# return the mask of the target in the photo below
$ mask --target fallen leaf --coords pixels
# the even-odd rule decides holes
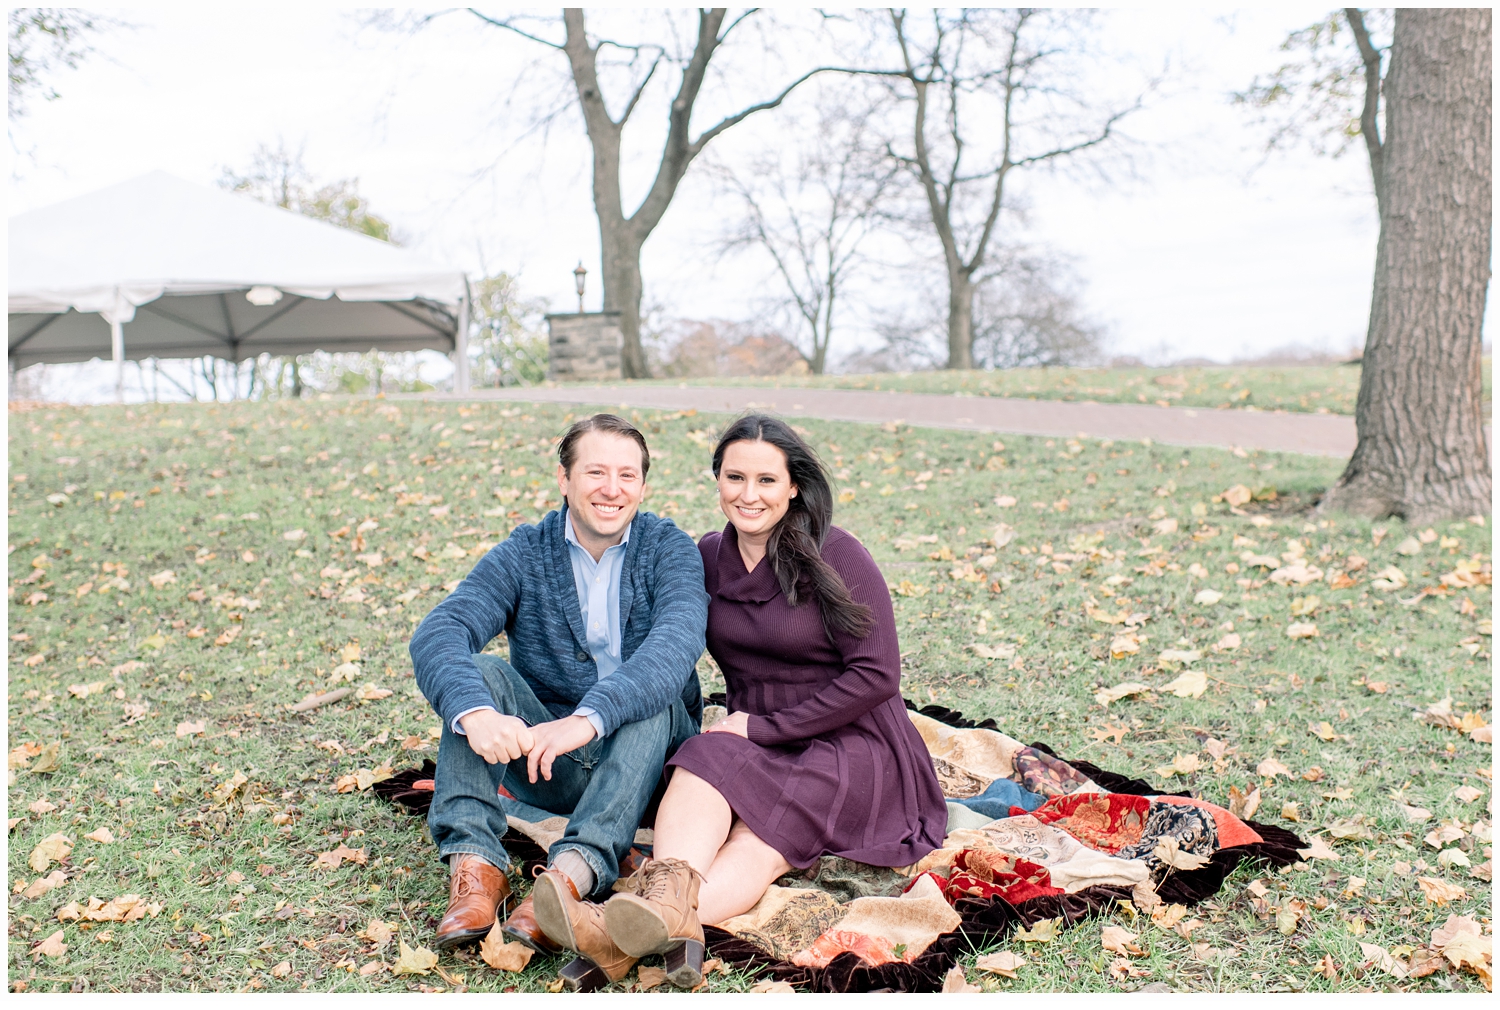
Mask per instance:
[[[1258,764],[1256,770],[1259,775],[1266,778],[1273,778],[1279,775],[1292,776],[1291,770],[1286,766],[1274,758],[1267,758]]]
[[[392,924],[380,919],[370,919],[365,928],[356,935],[380,947],[387,943],[396,934]]]
[[[1216,604],[1222,600],[1224,595],[1223,593],[1213,589],[1205,588],[1197,593],[1194,598],[1194,603],[1200,605],[1212,605]]]
[[[330,869],[338,869],[346,859],[361,866],[365,866],[368,859],[366,849],[352,849],[341,843],[337,848],[319,854],[315,861],[315,865]]]
[[[1117,746],[1129,732],[1129,727],[1123,724],[1118,725],[1106,723],[1100,727],[1096,727],[1090,731],[1090,736],[1095,740],[1101,742],[1112,738]]]
[[[1014,938],[1023,942],[1049,942],[1057,937],[1062,919],[1041,919],[1028,929],[1019,929],[1014,933]]]
[[[1180,848],[1178,839],[1174,836],[1168,835],[1160,840],[1151,853],[1162,863],[1177,870],[1193,870],[1201,867],[1209,862],[1209,858],[1200,854],[1183,851]]]
[[[1229,633],[1222,637],[1213,647],[1215,651],[1228,651],[1239,648],[1242,643],[1241,636],[1236,633]]]
[[[1151,919],[1154,924],[1163,929],[1170,929],[1185,917],[1188,911],[1185,905],[1175,903],[1162,906],[1151,913]]]
[[[639,989],[646,990],[658,987],[667,981],[667,973],[663,968],[640,966],[637,971]],[[513,946],[523,946],[518,943]]]
[[[23,897],[33,900],[66,882],[67,878],[63,871],[55,870],[43,878],[38,878],[22,891]]]
[[[110,830],[106,825],[96,830],[85,835],[84,838],[103,844],[108,844],[113,843],[115,839]]]
[[[1400,803],[1396,803],[1397,807],[1408,821],[1420,823],[1429,820],[1432,815],[1431,811],[1425,808]]]
[[[1295,639],[1319,637],[1319,631],[1317,625],[1312,623],[1298,622],[1289,625],[1286,630],[1287,637]]]
[[[1467,834],[1463,829],[1452,824],[1443,824],[1429,832],[1424,838],[1426,844],[1436,849],[1440,849],[1447,843],[1461,840]]]
[[[1207,690],[1207,679],[1206,674],[1200,671],[1184,671],[1175,679],[1156,689],[1161,692],[1168,692],[1180,698],[1198,698]]]
[[[1458,788],[1453,791],[1453,795],[1466,804],[1472,803],[1483,797],[1484,793],[1480,790],[1470,786],[1465,785]]]
[[[249,780],[241,771],[236,770],[231,778],[219,784],[211,791],[210,796],[216,802],[220,804],[228,803],[240,793]]]
[[[1370,827],[1359,817],[1353,818],[1340,818],[1333,821],[1327,826],[1328,834],[1336,840],[1373,840],[1374,834]]]
[[[1467,892],[1462,886],[1449,883],[1438,878],[1430,877],[1418,877],[1419,886],[1428,901],[1441,907],[1452,901],[1462,900],[1467,896]]]
[[[56,771],[60,765],[61,742],[53,742],[44,746],[35,764],[30,770],[34,774],[48,774]]]
[[[1229,810],[1233,815],[1242,819],[1252,818],[1260,805],[1261,799],[1260,789],[1257,785],[1247,793],[1241,793],[1237,787],[1229,786]]]
[[[29,805],[27,809],[31,812],[36,814],[43,815],[55,811],[58,807],[45,798],[40,798]]]
[[[1116,958],[1108,968],[1108,974],[1119,982],[1129,978],[1150,977],[1152,969],[1143,965],[1137,965],[1125,958]]]
[[[766,979],[755,984],[748,991],[749,993],[774,994],[794,993],[797,991],[789,984],[781,980]],[[551,991],[560,991],[562,980],[558,979],[558,989]]]
[[[1294,899],[1289,901],[1278,910],[1276,916],[1276,928],[1282,935],[1289,936],[1295,933],[1299,922],[1306,914],[1306,903]]]
[[[510,972],[520,972],[527,966],[533,954],[532,949],[521,943],[508,941],[502,930],[503,923],[499,919],[487,934],[479,950],[481,957],[486,964],[495,969]],[[665,980],[665,972],[662,972],[662,978],[657,984]]]
[[[1109,646],[1111,657],[1115,659],[1122,659],[1140,652],[1140,640],[1134,633],[1126,633],[1117,636],[1112,640]]]
[[[1149,685],[1137,682],[1127,682],[1097,691],[1094,696],[1097,702],[1106,707],[1114,702],[1130,696],[1145,693],[1151,690]]]
[[[1300,822],[1300,812],[1297,802],[1287,802],[1282,805],[1281,816],[1284,820],[1295,822]]]
[[[201,721],[185,721],[178,724],[175,732],[177,737],[181,738],[189,736],[203,734],[206,729],[206,722]]]
[[[1398,979],[1405,979],[1408,974],[1407,966],[1398,961],[1383,947],[1377,944],[1360,942],[1359,946],[1363,955],[1372,966]]]
[[[438,959],[437,955],[424,947],[410,948],[405,941],[398,939],[398,957],[392,968],[393,973],[397,975],[415,974],[426,975],[436,966]]]
[[[1157,774],[1165,778],[1175,775],[1185,775],[1194,773],[1200,769],[1201,762],[1197,754],[1177,754],[1171,765],[1161,766],[1156,769]]]
[[[1025,958],[1013,952],[1007,951],[1002,951],[977,958],[975,965],[976,970],[992,972],[1013,979],[1018,978],[1018,970],[1029,963]]]
[[[980,988],[969,983],[961,965],[955,965],[946,973],[941,993],[977,993],[982,991]]]
[[[291,973],[292,969],[289,961],[282,961],[270,969],[270,974],[275,978],[280,979],[288,977]]]
[[[1196,649],[1190,650],[1183,650],[1170,649],[1161,651],[1158,655],[1158,662],[1165,663],[1181,663],[1186,664],[1199,661],[1202,657],[1202,652]]]
[[[1224,502],[1234,507],[1238,507],[1248,503],[1252,497],[1252,493],[1249,488],[1241,484],[1237,484],[1222,492],[1221,497]]]
[[[1116,953],[1137,956],[1143,956],[1146,952],[1132,942],[1140,935],[1127,930],[1122,927],[1107,925],[1102,928],[1101,935],[1101,943],[1104,950]]]
[[[1307,727],[1310,733],[1326,742],[1331,742],[1338,739],[1338,735],[1328,721],[1323,721],[1315,724],[1311,723]]]
[[[31,852],[28,863],[35,872],[43,872],[54,862],[61,862],[67,858],[73,849],[73,841],[61,833],[54,833],[42,839]]]
[[[153,587],[159,589],[163,588],[167,585],[178,581],[173,570],[165,570],[149,576],[149,581]]]
[[[59,958],[64,956],[68,946],[63,941],[64,931],[58,930],[33,947],[31,953],[34,961],[43,956],[50,958]]]

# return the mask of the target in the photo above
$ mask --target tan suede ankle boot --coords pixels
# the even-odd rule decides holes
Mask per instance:
[[[625,953],[638,958],[653,954],[665,954],[668,977],[678,987],[691,988],[700,982],[704,945],[704,933],[697,915],[698,895],[702,876],[682,859],[650,860],[642,869],[639,893],[617,893],[605,904],[605,924],[614,943]]]

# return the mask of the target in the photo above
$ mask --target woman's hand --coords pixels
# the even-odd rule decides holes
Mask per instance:
[[[748,739],[748,712],[737,711],[730,714],[711,726],[706,732],[710,733],[721,732],[731,733]]]

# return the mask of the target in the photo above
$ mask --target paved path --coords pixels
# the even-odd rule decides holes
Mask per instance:
[[[1349,416],[1162,407],[1135,405],[831,389],[630,385],[535,387],[474,391],[466,399],[538,402],[733,413],[759,408],[789,417],[805,416],[834,420],[881,423],[897,420],[913,425],[1028,435],[1152,440],[1168,444],[1231,447],[1346,457],[1352,453],[1356,439],[1354,420]]]

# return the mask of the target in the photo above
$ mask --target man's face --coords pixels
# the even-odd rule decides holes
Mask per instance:
[[[576,454],[570,474],[560,464],[557,469],[558,485],[567,502],[575,533],[584,547],[608,546],[618,542],[635,515],[644,495],[641,448],[633,439],[611,433],[594,431],[583,434],[576,444]]]

